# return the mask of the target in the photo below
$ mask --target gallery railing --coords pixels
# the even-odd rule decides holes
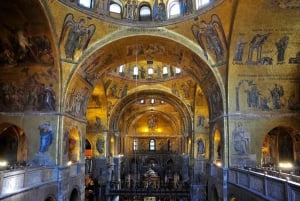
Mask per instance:
[[[55,175],[57,175],[55,172],[55,168],[51,167],[19,167],[21,168],[0,171],[0,199],[7,196],[38,186],[56,181],[56,179]]]
[[[39,186],[54,184],[58,182],[63,176],[65,169],[68,169],[69,171],[68,177],[73,177],[77,175],[81,170],[79,169],[83,168],[82,164],[74,164],[65,167],[49,166],[21,166],[15,167],[5,170],[0,170],[0,200],[2,199],[24,191],[29,191]]]
[[[229,168],[228,173],[228,184],[230,184],[243,189],[267,200],[282,200],[289,201],[300,200],[300,177],[295,175],[278,171],[271,170],[260,168]]]

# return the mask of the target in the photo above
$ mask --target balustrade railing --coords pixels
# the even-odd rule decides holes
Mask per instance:
[[[0,200],[5,197],[22,192],[23,191],[28,191],[42,185],[49,185],[47,184],[58,182],[64,171],[64,169],[69,168],[70,170],[68,175],[71,177],[77,175],[80,170],[81,166],[77,164],[74,164],[67,167],[47,166],[38,166],[34,167],[28,166],[22,166],[14,167],[10,169],[0,171]]]
[[[252,168],[249,167],[245,168],[229,168],[228,173],[228,183],[246,190],[251,193],[263,198],[267,200],[278,200],[293,201],[300,200],[300,178],[299,176],[281,171],[277,171],[272,169],[262,168]]]
[[[52,182],[56,180],[56,176],[55,169],[54,167],[20,167],[17,169],[13,169],[0,171],[0,199],[5,196],[7,196],[11,194],[17,193],[23,190],[29,189],[47,183]]]

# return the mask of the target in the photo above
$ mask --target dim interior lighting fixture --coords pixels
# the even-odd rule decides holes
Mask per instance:
[[[222,163],[221,160],[215,160],[214,164],[218,167],[222,167]]]
[[[67,163],[67,167],[68,166],[72,165],[72,161],[68,161]]]
[[[281,162],[278,164],[279,168],[286,169],[292,169],[293,168],[293,164],[290,162]]]

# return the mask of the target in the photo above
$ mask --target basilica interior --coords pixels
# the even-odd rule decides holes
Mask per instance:
[[[295,201],[300,200],[300,38],[300,0],[294,0],[139,0],[11,0],[0,2],[0,135],[0,200],[7,201],[213,201]]]

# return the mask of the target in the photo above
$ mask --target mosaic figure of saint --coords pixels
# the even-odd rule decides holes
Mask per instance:
[[[198,142],[198,152],[199,154],[203,154],[205,151],[205,147],[204,143],[202,139],[199,139]]]
[[[236,44],[235,48],[235,52],[234,61],[236,63],[242,63],[243,56],[244,52],[244,49],[246,42],[243,41],[243,38],[239,38],[239,39]]]
[[[279,64],[283,64],[284,61],[285,51],[287,47],[289,38],[288,36],[283,36],[279,41],[275,43],[275,44],[277,48],[277,63]]]
[[[64,47],[65,51],[65,54],[67,59],[72,59],[73,61],[76,51],[80,50],[82,51],[86,49],[90,40],[92,36],[95,31],[95,25],[93,25],[85,26],[85,19],[81,18],[78,22],[74,21],[73,16],[73,14],[67,14],[65,18],[59,43],[62,43],[62,41],[65,41]]]
[[[235,128],[232,133],[233,134],[233,138],[234,150],[239,154],[248,154],[249,152],[249,145],[250,141],[249,134],[244,128],[241,122],[238,122]]]
[[[206,20],[201,20],[201,24],[202,26],[200,27],[196,24],[192,25],[192,31],[195,37],[203,51],[204,56],[208,59],[208,52],[211,52],[215,57],[216,63],[220,62],[224,59],[226,51],[227,51],[227,44],[225,34],[220,20],[218,16],[214,14],[214,15],[211,16],[211,20],[208,22],[204,21]]]
[[[52,144],[53,136],[53,129],[49,122],[45,122],[47,123],[42,124],[39,126],[40,134],[40,145],[39,152],[43,153],[48,151],[49,146]]]

